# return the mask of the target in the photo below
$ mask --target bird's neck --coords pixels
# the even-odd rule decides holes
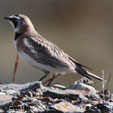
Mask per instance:
[[[25,25],[27,24],[24,25],[20,27],[17,26],[14,31],[15,33],[15,40],[19,39],[17,38],[19,37],[26,32],[34,32],[35,30],[34,26],[32,25]]]

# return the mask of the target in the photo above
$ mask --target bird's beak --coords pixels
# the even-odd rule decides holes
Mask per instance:
[[[11,17],[7,16],[8,17],[4,17],[4,19],[9,20],[11,20]]]

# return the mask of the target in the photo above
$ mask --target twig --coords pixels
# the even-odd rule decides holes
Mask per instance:
[[[16,74],[18,65],[19,57],[17,53],[16,58],[14,69],[13,74],[13,78],[12,82],[15,83],[16,78]]]
[[[104,75],[104,70],[102,68],[102,76],[103,82],[102,80],[102,85],[103,97],[103,103],[105,103],[105,93],[104,95],[105,88]]]

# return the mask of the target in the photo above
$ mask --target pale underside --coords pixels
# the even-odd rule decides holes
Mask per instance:
[[[74,72],[73,73],[77,72],[75,70],[75,65],[67,56],[63,57],[63,54],[65,53],[62,53],[63,51],[57,53],[60,55],[59,59],[56,55],[58,54],[53,52],[56,52],[52,50],[50,45],[46,49],[43,44],[42,46],[41,44],[41,48],[39,45],[36,40],[30,39],[30,40],[27,38],[25,38],[22,40],[21,41],[24,46],[23,48],[22,46],[22,48],[18,50],[17,45],[19,44],[16,44],[17,42],[16,40],[15,44],[17,51],[19,55],[22,59],[36,68],[41,69],[39,70],[46,71],[56,73],[62,73],[62,74]],[[67,61],[69,60],[70,62]]]
[[[20,53],[19,51],[19,56],[26,62],[33,66],[34,67],[44,71],[48,71],[54,73],[59,73],[63,74],[67,73],[71,73],[72,71],[63,67],[61,68],[60,66],[59,68],[57,67],[55,68],[51,66],[49,66],[39,63],[36,61],[31,57],[27,54],[25,52],[21,51]]]

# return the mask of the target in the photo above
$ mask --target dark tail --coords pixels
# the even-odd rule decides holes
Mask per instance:
[[[86,70],[87,69],[93,70],[92,69],[79,63],[72,58],[70,56],[69,59],[75,63],[76,67],[75,66],[75,71],[79,74],[89,79],[92,79],[90,77],[94,78],[98,80],[106,82],[107,81],[102,78]]]
[[[104,79],[90,72],[85,69],[80,65],[77,63],[76,62],[76,66],[75,71],[79,74],[86,77],[86,78],[91,79],[90,77],[94,78],[98,80],[106,82]]]

